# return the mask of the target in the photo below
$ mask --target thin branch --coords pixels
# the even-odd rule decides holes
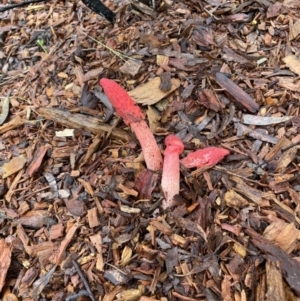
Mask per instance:
[[[90,297],[92,301],[96,301],[96,300],[92,292],[88,282],[85,277],[82,270],[81,269],[81,268],[77,262],[78,261],[72,260],[72,262],[85,287],[86,291],[88,292],[89,296]]]
[[[4,7],[0,7],[0,12],[4,12],[6,11],[14,8],[26,6],[31,4],[34,3],[44,2],[46,0],[29,0],[27,1],[26,1],[18,3],[5,6]]]
[[[115,13],[112,11],[105,5],[99,0],[82,0],[83,3],[90,9],[96,13],[102,16],[107,20],[113,24],[115,21]],[[0,12],[4,12],[11,9],[19,7],[23,7],[33,3],[43,2],[47,0],[28,0],[18,3],[9,5],[2,7],[0,7]]]

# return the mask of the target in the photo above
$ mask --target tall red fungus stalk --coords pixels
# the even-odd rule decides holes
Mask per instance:
[[[177,136],[173,135],[169,135],[165,140],[166,149],[164,155],[164,159],[161,185],[165,198],[163,202],[163,208],[165,209],[171,206],[175,195],[179,194],[180,184],[180,176],[179,155],[184,151],[184,146],[181,140]]]
[[[155,171],[161,170],[163,162],[162,157],[160,150],[152,133],[145,121],[145,117],[139,107],[124,89],[119,85],[115,82],[106,78],[101,78],[100,83],[103,88],[105,93],[112,105],[115,109],[117,114],[124,120],[125,124],[129,125],[139,141],[141,146],[146,164],[148,169]]]

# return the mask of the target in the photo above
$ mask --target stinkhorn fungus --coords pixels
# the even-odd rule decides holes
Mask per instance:
[[[123,88],[115,82],[106,78],[101,78],[100,83],[103,88],[105,93],[112,105],[115,109],[117,114],[124,120],[125,124],[129,125],[139,141],[141,146],[146,164],[148,169],[155,171],[161,170],[162,166],[162,156],[160,150],[152,133],[150,129],[145,121],[145,117],[140,108]]]
[[[165,199],[163,202],[163,208],[165,209],[171,206],[175,195],[179,194],[180,182],[180,172],[179,159],[179,155],[183,152],[184,146],[181,140],[177,136],[173,135],[169,135],[165,140],[166,150],[165,148],[162,176],[162,180],[161,184],[163,193],[164,193]]]
[[[207,166],[213,166],[215,165],[226,156],[229,154],[229,151],[225,149],[221,148],[213,147],[208,147],[188,154],[185,158],[180,161],[182,165],[186,167],[187,168],[195,168],[193,167],[199,168]]]

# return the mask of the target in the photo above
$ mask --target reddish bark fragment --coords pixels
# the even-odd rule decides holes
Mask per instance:
[[[5,283],[6,275],[9,268],[11,262],[12,248],[9,244],[6,243],[4,239],[1,239],[0,242],[0,291],[1,291]]]
[[[222,73],[218,72],[215,77],[216,81],[221,87],[227,91],[234,100],[234,101],[242,106],[249,111],[253,113],[257,112],[259,110],[260,106],[256,103],[254,99],[244,91],[236,84],[223,74]]]
[[[28,174],[31,178],[36,171],[38,171],[42,164],[44,158],[47,152],[51,147],[51,146],[47,144],[40,147],[40,148],[36,153],[34,157],[29,166],[28,170]]]
[[[153,191],[157,184],[158,180],[158,175],[157,173],[153,173],[151,170],[145,169],[138,175],[135,184],[136,189],[139,191],[139,196],[140,198],[151,199],[151,196]]]

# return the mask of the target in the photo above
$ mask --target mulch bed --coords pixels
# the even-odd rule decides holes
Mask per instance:
[[[300,218],[299,135],[300,63],[300,6],[298,0],[271,1],[259,0],[228,2],[223,1],[169,0],[158,3],[155,10],[134,1],[112,0],[104,2],[117,15],[114,26],[78,1],[51,1],[0,13],[0,94],[1,100],[0,131],[0,288],[3,300],[117,300],[136,301],[176,300],[195,301],[297,300],[300,296]],[[222,147],[231,153],[216,165],[197,169],[180,168],[180,193],[174,199],[174,207],[164,209],[162,205],[164,198],[160,184],[161,172],[154,173],[146,169],[139,142],[128,126],[114,112],[98,82],[105,77],[118,82],[134,99],[142,110],[163,154],[165,149],[164,140],[170,134],[176,134],[184,143],[183,159],[190,152],[210,146]]]

